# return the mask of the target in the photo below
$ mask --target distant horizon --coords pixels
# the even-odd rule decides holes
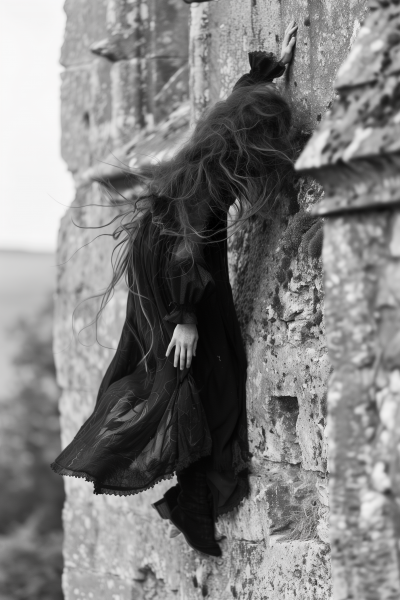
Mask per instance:
[[[27,248],[13,247],[1,247],[0,245],[0,253],[18,253],[33,254],[37,255],[39,254],[46,255],[50,255],[55,254],[55,250],[50,250],[42,249],[44,250],[36,249],[32,248],[32,249]]]

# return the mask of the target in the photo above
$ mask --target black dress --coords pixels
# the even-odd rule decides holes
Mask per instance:
[[[201,458],[213,496],[214,514],[219,515],[232,510],[248,494],[248,449],[245,386],[247,364],[229,281],[227,259],[227,210],[210,210],[206,217],[207,243],[197,245],[193,258],[185,257],[179,237],[162,234],[163,229],[157,226],[157,207],[163,208],[163,199],[153,199],[149,212],[143,218],[132,248],[132,272],[128,273],[130,288],[127,304],[127,314],[117,351],[101,383],[94,412],[81,428],[74,439],[51,466],[58,474],[82,477],[94,482],[94,494],[132,495],[145,490],[181,471]],[[181,371],[173,366],[173,351],[167,359],[165,353],[177,323],[197,323],[199,338],[197,353],[190,369]],[[237,81],[234,89],[263,82],[269,82],[285,73],[285,67],[271,55],[264,52],[251,52],[249,56],[251,70]],[[143,356],[151,346],[149,356],[150,374],[146,373]]]
[[[181,238],[163,234],[155,222],[155,207],[164,201],[158,198],[142,220],[132,247],[133,269],[128,275],[131,289],[128,294],[126,318],[116,353],[106,372],[100,387],[94,412],[51,466],[59,474],[85,478],[93,482],[95,494],[131,495],[146,490],[203,457],[216,514],[222,514],[233,509],[248,493],[247,457],[248,452],[245,387],[246,360],[228,276],[227,253],[227,211],[210,211],[207,217],[207,238],[204,243],[196,244],[192,258],[184,255]],[[177,323],[197,323],[199,338],[196,355],[190,368],[181,371],[173,366],[173,351],[167,359],[165,353]],[[148,358],[151,369],[147,374],[142,357],[151,344],[152,350]]]

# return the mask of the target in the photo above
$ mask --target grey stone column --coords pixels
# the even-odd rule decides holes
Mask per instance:
[[[397,1],[380,1],[371,3],[371,12],[349,56],[340,69],[336,83],[339,96],[331,112],[311,140],[297,163],[298,170],[315,175],[324,186],[326,196],[313,213],[325,217],[323,262],[324,270],[326,336],[329,354],[334,370],[329,382],[328,401],[328,423],[331,512],[331,538],[334,600],[394,600],[400,596],[400,571],[399,554],[400,534],[400,275],[400,126],[398,92],[400,85],[400,7]]]

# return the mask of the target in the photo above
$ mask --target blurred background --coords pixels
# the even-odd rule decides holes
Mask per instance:
[[[0,477],[2,482],[0,500],[0,600],[61,600],[62,544],[61,513],[64,495],[62,479],[50,471],[49,464],[59,452],[58,390],[52,353],[52,318],[56,271],[55,249],[60,218],[73,198],[73,183],[60,156],[59,143],[61,134],[59,108],[60,67],[58,63],[65,23],[63,0],[1,0],[0,5],[0,116],[1,138],[0,185],[2,192],[0,228],[0,378]]]

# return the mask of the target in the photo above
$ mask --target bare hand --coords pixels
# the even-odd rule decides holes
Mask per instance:
[[[175,345],[174,367],[180,366],[180,369],[190,368],[193,356],[196,356],[196,349],[199,336],[198,335],[197,326],[193,324],[178,324],[175,328],[173,335],[166,352],[167,358]]]
[[[294,19],[289,24],[285,31],[282,46],[282,51],[280,61],[283,65],[290,63],[292,59],[292,55],[294,46],[296,42],[296,38],[295,33],[298,27]]]

